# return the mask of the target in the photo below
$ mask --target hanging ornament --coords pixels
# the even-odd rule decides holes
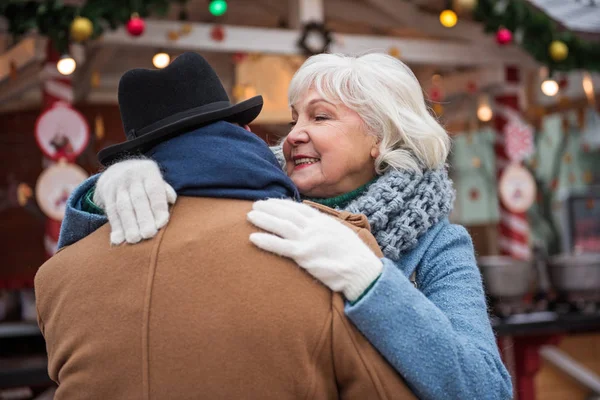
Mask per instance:
[[[554,61],[559,62],[565,60],[568,56],[569,50],[566,44],[561,41],[555,40],[550,44],[549,49],[549,53],[551,57]]]
[[[38,145],[44,155],[51,160],[59,160],[64,157],[70,162],[74,161],[87,147],[89,140],[89,127],[86,120],[83,115],[66,103],[57,102],[50,108],[46,110],[38,117],[35,127],[35,137]]]
[[[431,101],[438,102],[442,100],[442,92],[440,88],[436,86],[435,86],[431,88],[429,97]]]
[[[234,64],[239,64],[243,62],[248,58],[248,54],[244,52],[237,52],[232,55],[232,60]]]
[[[173,41],[179,40],[180,34],[178,31],[174,30],[170,30],[167,32],[167,36],[168,40]]]
[[[227,10],[227,2],[224,0],[211,0],[209,4],[209,12],[214,16],[220,16],[224,15]]]
[[[186,23],[181,26],[181,30],[180,31],[181,35],[187,35],[191,33],[192,29],[192,25],[188,23]]]
[[[476,8],[478,1],[476,0],[455,0],[454,3],[455,8],[461,11],[462,12],[468,12],[472,11]]]
[[[506,45],[510,43],[512,43],[511,42],[513,38],[512,32],[506,28],[501,27],[497,32],[496,35],[496,40],[499,45]]]
[[[388,50],[388,54],[393,57],[399,59],[401,56],[401,52],[398,47],[393,46]]]
[[[9,75],[11,80],[16,80],[18,76],[18,70],[16,62],[13,60],[11,60],[9,64]]]
[[[95,118],[95,136],[98,141],[102,140],[104,138],[105,134],[104,123],[103,118],[99,113]]]
[[[477,201],[479,197],[480,193],[478,189],[476,188],[472,188],[469,193],[469,196],[472,201]]]
[[[467,92],[471,94],[472,94],[476,93],[478,88],[477,89],[477,84],[473,81],[469,81],[467,84]]]
[[[101,82],[101,78],[99,72],[95,71],[93,72],[92,73],[90,79],[90,84],[92,88],[97,88],[99,87]]]
[[[456,14],[453,10],[447,9],[445,9],[440,13],[439,18],[440,22],[443,26],[447,28],[451,28],[455,26],[457,24],[458,18]]]
[[[498,183],[499,189],[500,199],[506,208],[510,211],[517,213],[525,212],[532,206],[536,198],[536,187],[534,178],[528,170],[516,163],[512,163],[504,169]]]
[[[437,116],[441,116],[442,115],[444,111],[444,107],[439,103],[434,103],[433,105],[433,109]]]
[[[141,19],[137,13],[133,13],[131,16],[130,20],[127,22],[126,27],[127,30],[130,35],[136,37],[142,35],[145,29],[145,22],[142,18]]]
[[[309,22],[303,26],[302,33],[298,40],[297,44],[302,50],[304,54],[309,56],[327,52],[332,41],[332,33],[326,28],[324,24],[316,22]]]
[[[210,35],[212,40],[219,42],[223,41],[225,37],[225,33],[223,27],[219,26],[220,25],[215,25],[211,30]]]
[[[73,21],[70,27],[70,34],[72,39],[77,42],[82,42],[88,40],[91,36],[93,32],[93,26],[92,22],[88,18],[82,17],[76,17]]]

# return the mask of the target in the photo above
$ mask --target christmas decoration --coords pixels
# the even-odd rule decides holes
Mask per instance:
[[[456,13],[452,10],[448,9],[441,11],[439,18],[440,22],[443,26],[447,28],[451,28],[455,26],[457,23],[458,19]]]
[[[192,25],[188,23],[181,25],[181,29],[180,31],[181,35],[187,35],[191,33],[192,29]]]
[[[496,40],[498,44],[503,45],[509,44],[512,40],[512,32],[509,30],[505,28],[501,28],[497,31],[496,36]]]
[[[103,139],[105,135],[104,122],[102,115],[98,114],[95,118],[95,136],[96,140],[101,140]]]
[[[180,36],[180,32],[179,32],[175,30],[169,30],[167,34],[167,38],[172,41],[174,41],[178,40]]]
[[[522,40],[517,41],[522,48],[528,52],[539,62],[553,70],[568,71],[578,69],[593,71],[600,71],[600,42],[587,39],[571,32],[567,31],[529,1],[525,0],[478,0],[474,15],[475,20],[483,22],[486,33],[497,32],[500,27],[504,27],[515,33],[522,30]],[[566,57],[560,61],[555,60],[548,49],[553,41],[560,41],[566,46],[559,48],[558,54]]]
[[[248,58],[248,54],[243,52],[237,52],[232,55],[232,59],[233,63],[238,64],[242,63],[244,61]]]
[[[71,38],[77,42],[82,42],[88,40],[92,36],[94,28],[92,23],[89,18],[81,17],[76,17],[73,21],[70,28],[70,32]]]
[[[57,102],[53,106],[42,113],[37,119],[35,129],[35,135],[37,143],[43,154],[51,160],[57,161],[64,158],[71,162],[75,160],[85,149],[89,141],[89,127],[84,117],[67,103]]]
[[[429,96],[431,101],[438,102],[442,100],[442,92],[440,88],[435,86],[431,88]]]
[[[398,58],[402,57],[401,56],[401,52],[396,46],[392,47],[388,50],[388,54],[393,57]]]
[[[164,68],[169,65],[171,59],[169,54],[165,52],[157,52],[153,57],[152,61],[153,65],[157,68],[160,69]]]
[[[129,34],[134,37],[142,35],[145,29],[145,23],[143,19],[139,17],[138,13],[133,13],[131,16],[130,20],[126,23],[126,28]]]
[[[533,135],[533,127],[525,123],[516,115],[508,116],[508,121],[503,127],[504,132],[506,151],[508,157],[510,161],[518,163],[533,154],[534,150]]]
[[[554,61],[560,62],[564,60],[568,57],[569,50],[567,45],[561,41],[556,40],[551,43],[549,47],[549,51],[550,55]]]
[[[92,72],[92,73],[90,77],[90,84],[92,88],[97,88],[99,87],[101,82],[101,78],[99,72],[96,71]]]
[[[513,212],[520,213],[527,211],[533,204],[536,198],[536,187],[534,178],[528,170],[517,164],[510,164],[503,172],[499,181],[499,192],[501,201],[508,210]]]
[[[541,87],[542,92],[547,96],[551,97],[556,95],[557,94],[559,90],[559,86],[557,82],[551,79],[547,79],[542,82]]]
[[[8,26],[8,32],[17,38],[33,31],[40,35],[50,39],[54,47],[61,55],[68,51],[69,37],[68,33],[74,21],[78,17],[89,19],[94,29],[89,39],[94,39],[100,36],[105,30],[113,30],[127,23],[133,13],[139,13],[140,17],[146,17],[151,13],[155,16],[163,16],[167,14],[172,3],[183,7],[188,0],[139,0],[131,1],[115,0],[89,1],[43,0],[1,0],[0,5],[0,16],[5,16]]]
[[[331,33],[322,23],[314,22],[309,22],[303,26],[303,31],[297,43],[306,55],[313,55],[323,53],[327,51],[332,41]]]
[[[227,10],[227,2],[224,0],[211,0],[209,4],[209,11],[212,15],[217,16],[221,16],[225,14]]]
[[[82,168],[75,164],[60,162],[45,169],[40,175],[37,181],[35,191],[36,195],[36,199],[40,208],[45,215],[54,220],[59,221],[63,220],[66,203],[73,189],[86,179],[88,175]]]
[[[444,110],[443,106],[441,104],[437,103],[433,104],[433,109],[436,115],[440,116],[443,114]]]
[[[76,62],[70,55],[66,54],[64,54],[57,63],[56,66],[59,73],[66,76],[70,75],[75,71],[76,67]]]
[[[469,196],[472,201],[477,201],[479,197],[480,193],[478,189],[476,188],[474,188],[469,191]]]
[[[225,33],[223,27],[217,25],[212,28],[210,33],[212,41],[213,40],[219,42],[223,41],[225,37]]]

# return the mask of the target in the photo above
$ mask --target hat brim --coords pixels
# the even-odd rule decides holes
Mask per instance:
[[[203,112],[197,114],[191,115],[173,122],[168,121],[163,124],[159,124],[151,131],[135,139],[109,146],[101,150],[98,154],[99,161],[102,165],[107,166],[118,160],[122,159],[128,156],[146,152],[161,142],[184,133],[191,128],[197,128],[221,120],[238,124],[243,126],[249,124],[258,116],[262,109],[263,105],[263,98],[259,95],[229,107],[211,111]]]

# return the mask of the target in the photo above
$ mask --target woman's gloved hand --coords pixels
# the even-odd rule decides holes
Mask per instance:
[[[166,225],[170,217],[168,205],[176,201],[177,196],[173,188],[164,181],[158,165],[154,161],[147,159],[131,159],[114,164],[103,172],[97,182],[94,193],[93,200],[98,207],[104,209],[111,226],[111,243],[116,245],[126,241],[130,243],[136,243],[143,239],[148,239],[153,237],[157,234],[158,230]]]
[[[354,301],[378,278],[382,271],[382,262],[359,237],[355,232],[332,217],[324,214],[307,205],[288,200],[270,199],[255,202],[252,209],[247,216],[249,221],[259,228],[272,233],[254,233],[250,235],[250,241],[261,249],[292,259],[309,273],[334,291],[343,293],[347,300]]]

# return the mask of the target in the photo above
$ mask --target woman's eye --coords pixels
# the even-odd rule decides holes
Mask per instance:
[[[317,115],[315,118],[316,121],[324,121],[329,119],[329,117],[325,115]]]
[[[289,121],[289,126],[292,127],[294,127],[296,125],[297,121],[291,121],[290,123]]]

